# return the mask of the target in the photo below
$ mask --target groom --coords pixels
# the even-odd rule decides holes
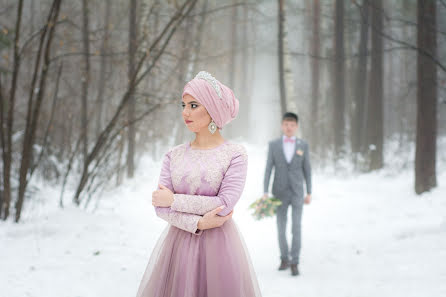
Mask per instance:
[[[283,134],[280,138],[275,139],[269,142],[268,154],[264,178],[264,197],[268,197],[268,191],[271,173],[273,166],[275,170],[272,188],[272,192],[273,196],[281,200],[282,204],[277,209],[277,219],[278,237],[281,256],[281,262],[279,270],[284,270],[291,266],[291,273],[294,277],[299,274],[298,268],[301,245],[301,223],[303,203],[309,204],[311,200],[311,170],[308,145],[305,141],[294,136],[298,127],[298,117],[295,113],[287,112],[282,116],[282,123],[281,127]],[[292,241],[291,250],[289,254],[286,234],[287,214],[289,205],[292,205]],[[303,186],[304,178],[306,183],[306,190],[307,194],[304,199],[304,190]]]

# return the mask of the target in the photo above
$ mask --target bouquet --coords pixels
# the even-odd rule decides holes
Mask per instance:
[[[249,207],[250,208],[254,209],[254,213],[252,215],[258,220],[259,220],[265,217],[271,217],[275,215],[276,213],[277,207],[283,203],[278,199],[274,197],[270,197],[266,198],[262,197],[258,199],[252,203]]]

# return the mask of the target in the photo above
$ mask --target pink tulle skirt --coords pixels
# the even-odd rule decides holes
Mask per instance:
[[[256,276],[244,241],[234,221],[230,219],[222,227],[205,230],[198,236],[191,233],[169,225],[162,234],[155,246],[144,273],[136,297],[256,297],[261,295]]]

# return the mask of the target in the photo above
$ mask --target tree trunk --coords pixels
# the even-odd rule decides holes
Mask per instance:
[[[351,135],[352,151],[356,153],[363,151],[364,138],[361,136],[366,134],[366,119],[365,108],[367,100],[366,84],[367,68],[367,64],[368,60],[367,57],[369,18],[369,7],[368,0],[363,0],[362,5],[359,9],[360,17],[361,15],[360,37],[358,53],[359,56],[356,73],[356,78],[354,94],[354,105],[353,118],[351,127],[352,131]]]
[[[208,5],[208,0],[203,0],[202,4],[200,20],[198,25],[196,37],[194,42],[193,61],[192,74],[194,77],[197,73],[199,68],[198,67],[200,66],[198,60],[200,56],[201,45],[204,37],[205,30],[204,26],[206,19],[207,13],[206,13]]]
[[[371,66],[369,92],[368,103],[367,130],[368,142],[368,147],[370,159],[370,163],[369,170],[376,170],[383,167],[383,73],[383,41],[382,37],[383,27],[383,9],[382,0],[378,0],[371,2],[371,23],[372,27],[371,40]]]
[[[313,32],[311,42],[311,53],[312,57],[311,62],[311,116],[312,120],[311,133],[312,131],[310,140],[314,151],[318,150],[319,131],[318,108],[320,93],[319,95],[320,66],[319,68],[320,50],[320,4],[319,0],[314,0],[312,10],[312,30]]]
[[[2,131],[2,141],[3,173],[3,202],[0,206],[0,215],[4,220],[8,219],[11,199],[11,176],[12,150],[12,140],[14,116],[15,97],[20,64],[19,45],[22,18],[23,4],[23,0],[20,0],[18,4],[17,17],[15,29],[14,46],[14,62],[10,92],[7,118],[6,125],[6,137],[5,139]],[[2,110],[2,124],[0,128],[3,132],[3,107]],[[1,103],[3,106],[3,101]]]
[[[82,34],[83,44],[83,67],[81,77],[82,92],[81,93],[81,132],[83,136],[83,151],[84,161],[85,163],[88,153],[88,107],[87,103],[88,99],[88,91],[90,79],[90,62],[89,55],[90,51],[89,38],[89,15],[88,0],[82,0],[83,20]]]
[[[233,5],[232,9],[231,20],[231,50],[229,68],[228,75],[228,79],[229,85],[234,91],[237,95],[236,80],[236,75],[237,67],[236,69],[237,59],[238,36],[238,9],[237,0],[232,0],[232,5]]]
[[[137,34],[136,13],[137,5],[136,0],[130,0],[129,25],[129,42],[128,46],[129,54],[129,58],[128,81],[131,81],[135,71],[135,57],[137,44]],[[135,109],[135,104],[134,89],[131,90],[133,91],[129,94],[130,98],[128,104],[128,122],[130,123],[128,127],[128,141],[127,164],[127,173],[128,177],[132,178],[134,174],[134,164],[135,142],[135,126],[132,122],[134,117]]]
[[[181,46],[182,50],[180,59],[176,68],[178,69],[177,74],[177,79],[174,87],[179,90],[183,89],[186,79],[189,78],[189,70],[193,68],[193,59],[198,58],[193,56],[193,50],[194,44],[199,36],[198,30],[194,30],[194,18],[188,18],[185,23],[181,28],[181,37],[182,35]],[[175,121],[174,127],[175,135],[174,144],[182,143],[184,139],[185,132],[187,128],[182,121]],[[195,73],[190,74],[195,76]]]
[[[415,167],[415,191],[418,195],[437,186],[436,175],[436,146],[437,124],[437,74],[436,65],[434,61],[419,51],[418,50],[417,55],[417,123],[416,144]],[[430,54],[435,58],[437,55],[437,47],[436,34],[437,30],[436,17],[436,1],[432,0],[418,0],[418,11],[417,16],[418,22],[417,45],[419,49]]]
[[[250,38],[248,30],[249,30],[248,19],[249,21],[249,11],[247,3],[245,2],[242,7],[243,19],[243,25],[241,41],[242,45],[241,58],[240,88],[239,87],[240,112],[240,117],[243,125],[240,128],[238,135],[245,137],[249,137],[249,113],[251,101],[248,95],[248,74],[249,56],[248,51],[251,44]]]
[[[116,172],[117,170],[116,177],[116,186],[119,186],[122,182],[123,179],[122,176],[121,161],[125,143],[125,135],[124,131],[120,133],[120,136],[118,141],[119,153],[118,151],[117,165]]]
[[[38,118],[40,114],[40,109],[44,96],[47,76],[49,68],[51,47],[54,34],[62,0],[55,0],[53,1],[47,21],[41,33],[40,42],[36,58],[36,62],[33,77],[32,86],[30,89],[30,95],[28,101],[28,106],[24,139],[23,143],[22,156],[19,173],[19,182],[18,197],[15,206],[15,222],[19,221],[23,205],[27,182],[27,177],[33,155],[33,149],[35,134],[38,123]],[[38,76],[40,79],[35,101],[33,105],[34,85]],[[39,69],[41,52],[43,52],[43,59],[44,59],[40,75],[38,73]]]
[[[105,0],[105,12],[104,35],[101,47],[101,54],[99,76],[98,89],[98,93],[96,102],[97,106],[96,125],[96,136],[99,135],[102,128],[103,122],[103,114],[105,82],[106,80],[105,76],[106,76],[107,60],[106,55],[108,51],[109,32],[110,28],[109,29],[110,23],[110,16],[111,0]]]
[[[240,8],[241,17],[239,21],[239,36],[238,45],[239,53],[239,62],[235,65],[239,65],[237,69],[237,79],[235,83],[238,87],[236,90],[236,95],[240,102],[239,114],[233,125],[230,126],[236,137],[248,137],[252,136],[250,132],[250,123],[249,119],[250,115],[251,90],[252,82],[249,78],[250,74],[250,70],[249,66],[255,64],[251,60],[253,57],[253,49],[255,45],[253,43],[255,31],[251,29],[249,10],[249,4],[244,1]]]
[[[345,117],[345,76],[344,53],[344,0],[336,0],[335,5],[335,18],[334,59],[334,70],[333,74],[334,90],[334,116],[333,120],[335,152],[335,159],[341,155],[344,150],[345,132]]]
[[[284,0],[278,0],[278,55],[279,87],[280,95],[281,111],[281,115],[287,111],[286,98],[285,78],[284,69],[284,24],[285,20],[284,11]]]
[[[3,94],[4,93],[2,85],[2,78],[0,75],[0,141],[2,156],[2,160],[4,163],[4,154],[6,147],[4,131],[3,129],[4,125],[4,106],[3,106],[6,101]],[[0,219],[2,218],[4,203],[4,193],[3,195],[4,189],[3,185],[4,181],[4,176],[3,172],[4,170],[4,166],[1,167],[0,178]]]

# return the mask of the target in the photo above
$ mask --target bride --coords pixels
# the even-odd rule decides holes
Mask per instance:
[[[202,71],[184,86],[182,97],[182,116],[188,129],[196,134],[194,141],[181,144],[169,149],[164,156],[159,182],[158,189],[152,193],[152,203],[155,207],[157,216],[169,223],[155,245],[139,286],[137,297],[257,297],[261,295],[255,272],[242,236],[232,217],[233,209],[243,192],[247,173],[248,157],[244,146],[224,139],[219,130],[238,115],[239,103],[232,90],[217,80],[207,72]]]

